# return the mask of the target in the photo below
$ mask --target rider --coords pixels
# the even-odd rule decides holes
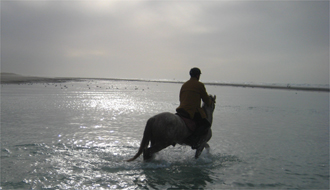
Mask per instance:
[[[186,82],[182,86],[180,92],[180,106],[176,109],[177,113],[184,116],[194,120],[197,124],[197,128],[193,134],[187,140],[192,144],[192,148],[195,149],[199,147],[199,142],[202,136],[206,134],[211,125],[206,118],[206,115],[204,111],[201,107],[201,100],[208,105],[210,105],[212,100],[211,99],[206,91],[205,87],[203,83],[199,81],[201,73],[200,69],[195,67],[190,70],[190,74],[191,78]]]

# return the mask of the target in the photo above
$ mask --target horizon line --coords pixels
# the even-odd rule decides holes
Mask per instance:
[[[1,78],[0,82],[1,84],[34,83],[49,83],[54,82],[52,83],[66,82],[76,80],[107,80],[126,81],[149,82],[172,83],[184,83],[185,81],[165,79],[150,79],[128,78],[106,78],[84,77],[48,77],[26,76],[8,72],[1,72],[0,74]],[[330,92],[329,83],[327,88],[322,87],[292,86],[293,84],[288,83],[284,84],[279,84],[274,83],[270,84],[258,84],[248,83],[216,82],[202,82],[206,85],[223,86],[240,87],[247,88],[245,87],[252,88],[262,88],[275,89],[290,90],[311,91],[315,91]]]

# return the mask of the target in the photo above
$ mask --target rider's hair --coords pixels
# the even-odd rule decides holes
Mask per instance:
[[[195,67],[191,69],[189,73],[191,77],[196,77],[201,74],[201,70],[199,68]]]

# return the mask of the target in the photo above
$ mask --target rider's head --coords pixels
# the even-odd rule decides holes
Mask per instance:
[[[195,67],[191,69],[189,73],[191,77],[195,77],[195,78],[199,79],[199,78],[201,74],[201,70],[199,68]]]

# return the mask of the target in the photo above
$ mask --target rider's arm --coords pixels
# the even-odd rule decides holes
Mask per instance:
[[[211,105],[211,99],[206,91],[206,89],[203,83],[200,84],[202,84],[201,87],[201,97],[204,103],[208,104],[206,105]]]

